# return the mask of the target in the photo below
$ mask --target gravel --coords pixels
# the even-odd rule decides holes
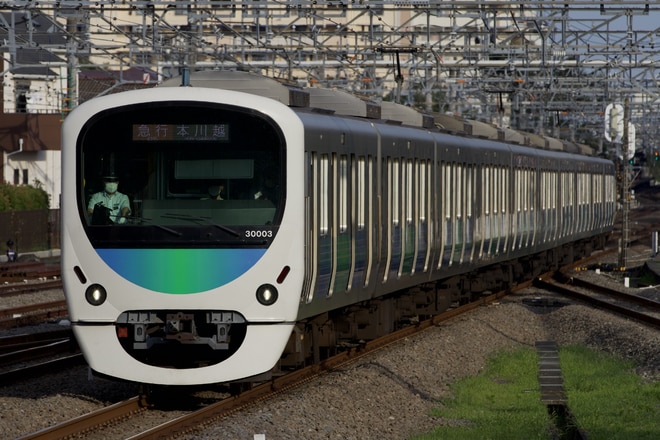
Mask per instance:
[[[638,362],[636,372],[649,380],[660,380],[660,343],[657,331],[609,314],[577,304],[570,304],[552,311],[530,308],[522,304],[522,299],[546,295],[533,289],[529,289],[496,305],[484,307],[467,317],[457,319],[352,365],[240,414],[234,415],[200,431],[181,437],[187,439],[253,439],[255,434],[264,434],[267,440],[304,439],[401,439],[429,431],[436,426],[457,424],[461,421],[440,419],[429,416],[431,409],[441,405],[440,401],[451,396],[450,385],[458,379],[478,374],[485,368],[488,357],[499,351],[534,345],[538,340],[555,340],[560,346],[581,344]]]
[[[430,411],[451,395],[450,387],[456,380],[478,374],[484,369],[488,358],[497,352],[516,349],[522,346],[533,347],[537,340],[555,340],[560,346],[583,345],[635,362],[635,372],[648,381],[660,381],[660,341],[657,330],[593,308],[562,298],[566,305],[558,308],[531,307],[522,303],[524,298],[557,297],[529,287],[521,293],[504,298],[500,303],[482,307],[467,316],[457,318],[354,363],[293,390],[180,437],[186,439],[254,439],[256,434],[264,434],[267,440],[306,439],[400,439],[428,431],[439,425],[456,425],[462,421],[442,419],[430,416]],[[136,385],[99,380],[88,381],[88,369],[82,367],[32,380],[0,386],[0,438],[13,438],[27,434],[136,394]],[[139,417],[131,421],[135,429],[156,423]],[[127,434],[112,434],[106,432],[103,438],[124,438]],[[575,276],[600,277],[592,272],[583,272]],[[163,414],[154,414],[154,418],[163,419]]]

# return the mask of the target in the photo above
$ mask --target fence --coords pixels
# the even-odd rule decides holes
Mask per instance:
[[[15,249],[20,255],[26,253],[60,248],[60,234],[61,218],[59,209],[45,210],[13,211],[4,211],[0,212],[0,244],[5,245],[8,240],[13,240]],[[3,248],[2,255],[6,252]]]

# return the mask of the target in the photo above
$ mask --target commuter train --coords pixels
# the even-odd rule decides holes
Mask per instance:
[[[84,102],[67,116],[63,128],[63,194],[62,272],[73,330],[90,367],[98,374],[146,384],[183,385],[253,381],[292,365],[313,361],[349,342],[373,337],[422,315],[433,314],[497,288],[515,284],[520,275],[533,274],[602,245],[613,226],[616,204],[615,164],[599,158],[456,134],[438,126],[433,117],[393,103],[377,103],[335,90],[300,87],[249,73],[217,70],[192,74],[184,85],[178,80],[150,89],[118,93]]]

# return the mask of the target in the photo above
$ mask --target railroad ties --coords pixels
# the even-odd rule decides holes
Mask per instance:
[[[554,341],[537,341],[535,344],[539,360],[539,380],[541,395],[541,401],[550,408],[554,406],[566,406],[567,400],[563,385],[563,380],[557,346]]]
[[[47,278],[60,277],[60,268],[59,264],[45,264],[44,262],[36,261],[27,261],[24,262],[0,263],[0,283],[6,283],[15,282],[26,279]]]
[[[567,405],[568,401],[564,387],[557,345],[555,341],[537,341],[535,344],[538,356],[539,372],[539,380],[541,397],[541,401],[547,406],[549,414],[552,417],[557,429],[558,438],[561,440],[580,440],[588,438],[579,429],[575,420]]]

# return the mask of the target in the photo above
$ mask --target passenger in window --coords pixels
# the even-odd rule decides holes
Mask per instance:
[[[123,224],[127,222],[127,217],[131,214],[129,198],[125,194],[118,192],[119,178],[112,172],[103,177],[103,190],[92,195],[88,205],[88,212],[91,216],[91,225],[100,225]]]
[[[279,189],[277,183],[276,179],[272,174],[266,176],[263,180],[262,184],[259,189],[254,195],[254,200],[269,200],[275,203],[277,198]]]
[[[225,186],[222,184],[218,185],[213,185],[208,188],[208,193],[210,197],[201,199],[204,200],[225,200]]]

